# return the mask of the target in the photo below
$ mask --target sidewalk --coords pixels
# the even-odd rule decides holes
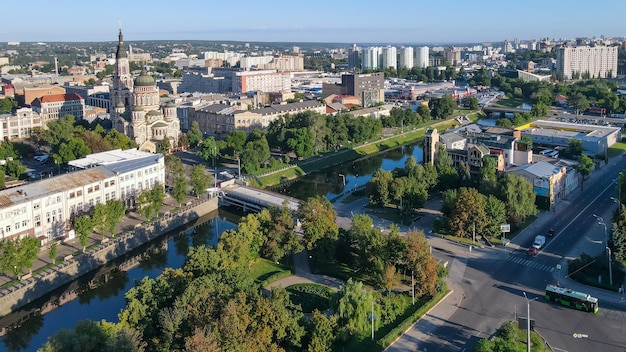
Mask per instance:
[[[58,242],[57,249],[56,264],[60,263],[67,257],[83,249],[78,238],[70,240]],[[147,220],[135,212],[129,212],[123,219],[121,224],[116,227],[115,233],[117,234],[134,229],[135,226]],[[41,249],[38,254],[38,258],[33,261],[32,273],[53,263],[51,259],[49,258],[49,246]],[[175,200],[168,196],[164,199],[164,205],[160,212],[167,212],[177,207],[178,205]],[[94,232],[88,239],[86,247],[103,242],[103,236]],[[4,285],[10,282],[17,282],[15,277],[4,274],[0,274],[0,286]],[[27,275],[29,271],[25,270],[22,275]],[[193,200],[197,198],[188,198],[187,201]]]

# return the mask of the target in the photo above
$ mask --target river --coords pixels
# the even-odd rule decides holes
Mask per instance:
[[[63,329],[73,328],[79,321],[87,319],[96,321],[105,320],[112,322],[118,322],[117,314],[125,306],[124,295],[133,286],[135,281],[146,277],[155,278],[167,267],[180,268],[183,264],[190,246],[204,244],[216,245],[220,233],[236,227],[237,216],[220,210],[207,215],[198,220],[198,226],[191,229],[173,231],[152,242],[145,245],[108,265],[65,286],[13,313],[0,319],[0,332],[1,336],[0,351],[35,351],[44,344],[48,337]]]
[[[105,320],[112,322],[118,322],[117,314],[125,306],[124,295],[133,286],[135,281],[147,277],[153,278],[159,275],[166,267],[175,268],[181,267],[185,259],[189,246],[204,244],[216,244],[220,234],[224,231],[235,228],[238,221],[238,215],[221,210],[203,217],[198,221],[201,225],[192,230],[174,231],[110,264],[40,299],[12,314],[0,319],[0,350],[13,351],[35,351],[44,344],[48,337],[63,329],[73,328],[79,321],[87,319],[96,321]],[[370,180],[374,172],[381,168],[389,171],[403,167],[410,154],[420,163],[423,159],[422,150],[417,143],[413,143],[358,160],[335,166],[308,175],[277,191],[299,199],[306,199],[312,196],[321,195],[331,199],[345,192],[364,185]]]

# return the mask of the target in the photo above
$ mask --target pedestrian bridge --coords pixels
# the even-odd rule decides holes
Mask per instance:
[[[219,194],[219,199],[220,205],[229,206],[235,206],[241,208],[246,212],[250,211],[259,212],[264,208],[272,206],[282,208],[285,201],[291,213],[296,213],[299,207],[300,200],[273,192],[236,184],[232,184],[220,189]]]

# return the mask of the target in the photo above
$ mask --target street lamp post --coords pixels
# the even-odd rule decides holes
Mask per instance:
[[[536,297],[530,300],[528,298],[526,292],[522,292],[526,300],[527,304],[527,318],[526,316],[527,324],[527,352],[531,352],[530,330],[530,302],[537,299],[539,297]]]
[[[613,284],[612,265],[611,252],[611,250],[610,249],[607,245],[606,248],[608,256],[609,271],[610,285],[612,288]]]
[[[605,246],[608,246],[608,235],[607,226],[603,218],[595,214],[592,215],[598,220],[598,224],[604,227],[604,240]]]

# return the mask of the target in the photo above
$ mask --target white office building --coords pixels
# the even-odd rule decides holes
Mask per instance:
[[[418,48],[416,48],[416,55],[414,63],[416,67],[420,68],[424,68],[428,67],[429,63],[429,47],[425,46]]]
[[[414,49],[411,47],[401,47],[399,51],[399,67],[402,68],[406,68],[411,69],[414,65]]]
[[[618,52],[619,46],[597,46],[593,47],[587,46],[577,46],[575,47],[562,47],[557,49],[556,72],[559,79],[567,80],[587,77],[592,78],[601,78],[616,77],[617,71]]]

